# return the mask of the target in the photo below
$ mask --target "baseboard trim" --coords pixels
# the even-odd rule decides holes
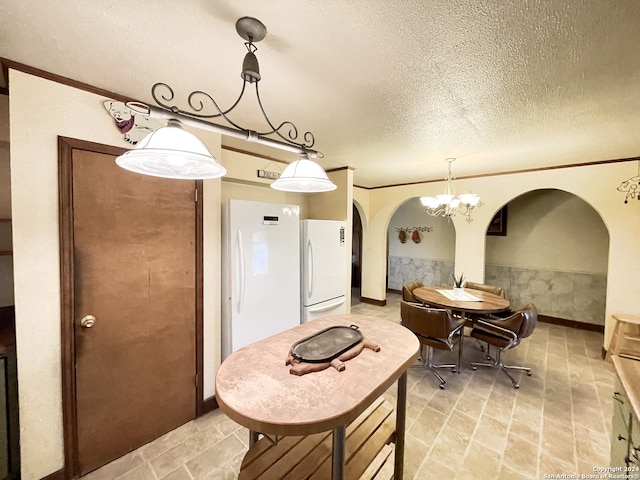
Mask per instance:
[[[540,314],[538,314],[538,321],[545,323],[554,324],[574,328],[602,333],[604,333],[604,325],[599,325],[582,322],[554,317]]]
[[[360,297],[360,301],[363,303],[371,304],[377,306],[386,306],[386,299],[382,300],[373,299],[365,297]]]
[[[64,468],[63,468],[44,477],[43,476],[41,480],[65,480],[66,477]]]
[[[203,414],[205,414],[217,409],[219,406],[216,399],[215,394],[214,396],[203,401]]]

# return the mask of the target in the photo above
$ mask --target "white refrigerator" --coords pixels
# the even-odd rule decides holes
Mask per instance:
[[[300,324],[300,266],[299,243],[300,233],[299,206],[238,200],[228,200],[223,210],[222,239],[222,307],[221,332],[222,340],[221,351],[223,360],[237,349]]]
[[[346,286],[347,262],[351,259],[345,242],[346,228],[346,222],[342,221],[322,220],[302,220],[301,225],[301,269],[302,283],[301,287],[302,309],[302,323],[322,316],[347,313],[346,308]]]

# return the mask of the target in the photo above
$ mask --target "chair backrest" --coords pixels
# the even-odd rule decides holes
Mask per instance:
[[[508,317],[503,320],[498,321],[494,321],[495,324],[512,331],[517,335],[519,341],[531,335],[536,327],[538,314],[537,310],[534,304],[531,303],[520,309],[515,311]]]
[[[483,291],[497,295],[505,299],[505,291],[502,287],[472,282],[466,281],[462,287]]]
[[[422,287],[423,283],[419,279],[411,282],[405,283],[402,290],[402,300],[409,302],[419,302],[413,295],[413,291],[415,288]]]
[[[461,321],[457,321],[453,316],[450,310],[425,307],[416,303],[401,301],[401,324],[419,336],[441,339],[447,339],[451,332],[460,326]]]

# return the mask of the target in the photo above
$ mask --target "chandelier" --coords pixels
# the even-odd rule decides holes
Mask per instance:
[[[191,133],[182,129],[182,125],[190,126],[299,154],[299,159],[289,165],[271,187],[279,190],[301,192],[323,192],[336,189],[336,185],[331,182],[322,167],[310,158],[324,158],[322,153],[312,149],[316,137],[308,131],[301,135],[293,122],[284,121],[277,125],[266,114],[260,96],[258,84],[261,78],[255,43],[265,38],[267,31],[265,25],[253,17],[242,17],[236,21],[236,32],[244,39],[247,52],[244,58],[241,76],[243,82],[239,96],[229,108],[221,108],[211,95],[201,90],[191,92],[187,98],[188,109],[184,110],[172,103],[175,96],[172,88],[164,83],[156,83],[151,90],[152,99],[160,106],[146,105],[135,102],[126,104],[132,110],[155,119],[168,121],[167,126],[154,131],[137,144],[134,149],[126,152],[115,160],[120,167],[139,173],[167,178],[188,179],[217,178],[226,175],[226,169],[218,162],[199,138]],[[255,84],[255,93],[260,111],[268,126],[266,130],[260,132],[244,127],[231,118],[230,114],[243,98],[247,85]],[[213,123],[210,119],[223,119],[228,125]]]
[[[433,197],[421,197],[420,200],[429,215],[434,216],[441,216],[450,218],[458,214],[464,216],[468,222],[472,222],[471,214],[475,206],[481,206],[480,197],[472,193],[461,194],[456,199],[455,190],[452,183],[451,163],[455,161],[455,158],[448,158],[444,160],[448,165],[448,171],[446,187],[444,193]]]

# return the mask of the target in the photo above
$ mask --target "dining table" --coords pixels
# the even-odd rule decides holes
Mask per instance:
[[[449,287],[437,286],[422,286],[413,290],[413,296],[424,304],[441,308],[447,308],[459,312],[465,317],[467,313],[485,314],[502,312],[509,308],[510,303],[507,299],[497,295],[477,289],[465,288],[460,293]]]
[[[460,290],[442,286],[424,286],[414,289],[412,293],[415,298],[427,306],[449,309],[459,314],[461,318],[473,322],[473,317],[468,316],[469,313],[476,314],[489,314],[502,312],[509,309],[510,303],[507,299],[489,292],[468,288],[464,288]],[[462,356],[462,348],[463,344],[461,340],[459,347],[459,360]],[[456,373],[460,373],[460,368],[458,368]]]

